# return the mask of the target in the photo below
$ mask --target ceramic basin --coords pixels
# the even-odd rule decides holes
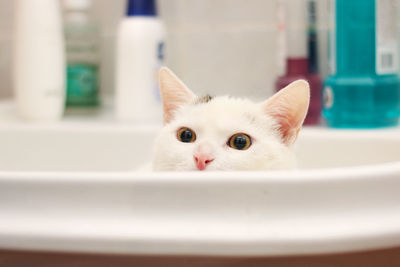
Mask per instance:
[[[136,127],[108,122],[89,124],[82,122],[31,125],[2,123],[0,129],[0,249],[17,249],[84,252],[183,255],[284,255],[330,253],[373,249],[400,246],[400,130],[343,131],[320,128],[305,128],[299,139],[297,148],[301,169],[293,171],[245,172],[165,172],[153,173],[136,170],[151,159],[152,142],[159,127],[155,126]]]

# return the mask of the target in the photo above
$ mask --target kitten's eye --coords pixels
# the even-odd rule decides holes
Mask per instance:
[[[185,127],[178,129],[177,136],[178,140],[185,143],[190,143],[195,141],[196,139],[196,135],[194,131],[186,127]]]
[[[227,144],[232,148],[239,150],[246,150],[250,147],[252,143],[251,138],[247,135],[243,133],[239,133],[234,135],[229,139]]]

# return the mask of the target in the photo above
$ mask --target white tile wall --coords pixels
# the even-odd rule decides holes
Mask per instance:
[[[198,93],[223,94],[228,94],[258,98],[264,98],[271,94],[273,81],[276,75],[276,58],[275,54],[276,48],[276,15],[276,1],[254,0],[160,0],[161,13],[171,34],[167,44],[168,50],[168,63],[179,76],[185,81],[187,85]],[[179,49],[173,47],[178,44]]]
[[[209,93],[213,95],[224,94],[229,94],[254,98],[265,98],[272,94],[273,84],[277,74],[276,8],[278,0],[158,0],[160,14],[167,26],[168,34],[166,45],[167,49],[167,65],[177,73],[185,82],[188,86],[200,94]],[[103,94],[112,94],[114,85],[114,61],[116,30],[118,23],[124,12],[125,0],[94,0],[93,15],[97,19],[102,30],[101,43],[102,52],[101,67],[101,89]],[[10,76],[10,70],[12,39],[12,28],[13,0],[0,0],[0,97],[8,97],[12,95],[12,86]],[[324,10],[324,3],[328,0],[318,0],[319,9]],[[325,17],[321,24],[321,32],[326,33]],[[327,52],[321,49],[320,54]]]

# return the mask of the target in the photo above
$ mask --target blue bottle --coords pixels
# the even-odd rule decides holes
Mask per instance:
[[[397,125],[400,112],[400,81],[398,75],[398,48],[396,36],[396,9],[395,0],[337,0],[331,2],[332,16],[330,31],[330,64],[331,74],[325,81],[323,93],[323,115],[330,127],[343,128],[371,128]]]

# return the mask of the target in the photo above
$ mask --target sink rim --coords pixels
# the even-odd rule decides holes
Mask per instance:
[[[336,181],[352,181],[380,175],[388,176],[398,174],[400,179],[400,160],[386,163],[334,168],[284,170],[264,171],[218,171],[202,172],[198,171],[188,172],[161,172],[139,171],[103,172],[85,172],[37,171],[33,172],[27,171],[0,171],[0,182],[22,182],[27,181],[64,183],[73,182],[97,183],[96,182],[108,183],[127,182],[131,181],[142,182],[188,182],[200,183],[219,182],[280,182],[285,183],[314,182],[319,181],[323,182]],[[383,177],[378,179],[384,179]]]

